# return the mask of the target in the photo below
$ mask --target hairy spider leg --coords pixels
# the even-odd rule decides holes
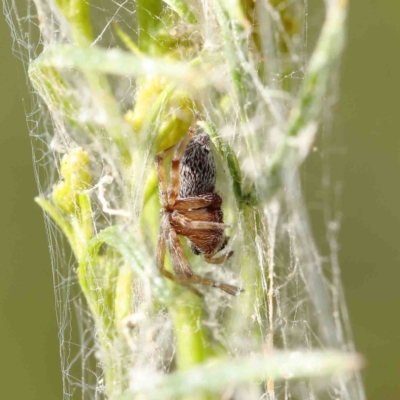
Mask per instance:
[[[164,158],[173,153],[177,145],[174,145],[169,148],[163,151],[159,152],[156,156],[156,167],[158,178],[159,194],[161,204],[163,208],[167,207],[169,202],[168,199],[168,187],[165,172],[164,163],[163,165]]]
[[[156,154],[156,167],[159,183],[160,201],[164,209],[173,205],[178,196],[180,184],[179,177],[179,168],[180,160],[187,146],[195,132],[195,125],[198,119],[196,116],[188,132],[180,142]],[[164,159],[173,153],[169,190],[166,177],[164,163]]]
[[[218,288],[234,296],[238,296],[242,290],[240,288],[227,284],[215,281],[210,279],[195,275],[191,268],[184,252],[183,246],[180,242],[177,234],[173,229],[169,228],[168,230],[169,236],[168,244],[174,270],[180,281],[190,283],[194,283],[201,284],[207,286]]]
[[[183,211],[198,209],[200,208],[211,207],[215,209],[220,208],[222,201],[221,197],[215,193],[208,193],[206,194],[202,194],[194,197],[180,198],[177,199],[171,208],[174,210]]]
[[[234,252],[233,251],[229,251],[229,252],[220,256],[216,256],[207,254],[205,255],[205,259],[208,263],[213,264],[222,264],[224,261],[232,256]]]
[[[183,227],[187,229],[204,230],[222,230],[231,226],[227,224],[215,222],[201,221],[194,221],[181,214],[175,210],[171,216],[173,220],[177,222]]]
[[[218,230],[223,229],[230,226],[226,224],[218,223],[214,222],[198,221],[193,221],[189,219],[185,216],[174,211],[172,214],[172,219],[177,222],[183,227],[187,229],[191,229],[195,230],[197,229],[202,230],[206,229],[213,230]],[[213,254],[205,254],[205,259],[208,263],[213,264],[220,264],[224,262],[224,261],[232,256],[234,252],[231,251],[227,253],[220,256],[216,256]]]
[[[185,286],[197,295],[202,296],[200,292],[192,286],[190,284],[186,279],[181,279],[165,269],[166,240],[166,235],[168,228],[165,226],[167,222],[162,221],[160,228],[158,239],[157,256],[156,264],[160,272],[163,276],[180,285]]]

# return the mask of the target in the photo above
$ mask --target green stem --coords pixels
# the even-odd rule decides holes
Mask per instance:
[[[136,8],[138,24],[140,28],[138,33],[139,39],[139,47],[141,51],[144,51],[148,54],[157,51],[158,45],[154,40],[154,34],[161,22],[162,4],[162,0],[136,0]]]
[[[202,299],[198,296],[189,291],[184,291],[177,298],[171,311],[174,319],[174,325],[177,348],[177,355],[176,359],[178,369],[182,370],[186,370],[193,366],[201,363],[205,361],[210,353],[210,344],[207,337],[207,334],[202,324],[203,317],[202,304]]]
[[[142,57],[146,55],[141,51],[139,47],[132,39],[129,35],[125,33],[123,29],[116,23],[113,24],[116,33],[121,40],[125,45],[132,53],[138,57]]]
[[[79,205],[80,213],[80,224],[82,231],[84,237],[87,241],[91,239],[93,235],[93,225],[91,204],[89,195],[85,193],[80,193],[78,196]]]
[[[176,345],[176,356],[177,370],[181,371],[185,371],[190,369],[209,360],[212,355],[211,343],[206,330],[203,324],[204,315],[203,314],[203,302],[200,297],[185,289],[176,299],[169,309],[173,319]],[[211,400],[216,398],[203,390],[184,398],[187,400]]]

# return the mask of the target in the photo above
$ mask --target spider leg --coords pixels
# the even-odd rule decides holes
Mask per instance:
[[[174,205],[178,195],[180,187],[179,170],[180,164],[180,160],[186,148],[189,143],[195,132],[195,127],[199,116],[196,115],[186,135],[178,144],[172,160],[171,167],[170,181],[169,200],[168,202],[170,206]]]
[[[177,199],[171,208],[174,210],[184,211],[192,209],[196,209],[208,207],[211,207],[215,209],[221,207],[222,203],[222,199],[218,194],[214,193],[208,193],[200,195],[194,197],[180,198]]]
[[[216,222],[202,221],[193,221],[176,211],[174,211],[171,216],[172,219],[177,222],[183,227],[187,229],[200,230],[222,230],[231,227],[230,225]]]
[[[232,256],[234,252],[233,251],[229,251],[229,252],[220,256],[215,257],[212,255],[207,254],[205,255],[205,259],[208,263],[213,264],[220,264],[224,262],[224,261]]]
[[[214,254],[205,254],[205,259],[208,263],[213,264],[220,264],[224,262],[225,260],[229,258],[233,255],[234,251],[230,251],[227,253],[223,254],[219,256],[215,256],[215,252]],[[227,244],[229,240],[229,238],[230,237],[226,236],[222,247],[217,252],[217,253],[223,249]]]
[[[165,263],[166,243],[166,234],[165,223],[162,219],[159,232],[157,250],[156,263],[157,267],[161,273],[163,275],[166,277],[171,279],[169,275],[173,276],[169,271],[165,270],[164,261]]]
[[[201,221],[193,221],[187,217],[181,214],[180,215],[178,211],[175,211],[171,214],[171,218],[176,222],[177,222],[183,227],[187,229],[202,229],[219,230],[232,227],[230,226],[232,225],[225,224],[219,223],[221,222]]]
[[[185,255],[184,250],[174,229],[169,228],[168,243],[169,251],[171,256],[173,268],[175,272],[179,279],[186,280],[195,275],[191,268]]]
[[[179,240],[178,236],[173,229],[169,229],[169,240],[168,242],[170,255],[171,253],[172,262],[175,272],[178,276],[180,281],[184,282],[201,284],[207,286],[218,288],[232,295],[236,296],[240,294],[241,290],[237,287],[227,284],[219,282],[206,278],[195,275],[191,268],[187,259],[184,253],[183,247]]]
[[[157,253],[157,257],[156,261],[157,267],[162,275],[167,278],[174,282],[187,287],[193,292],[197,295],[202,296],[200,292],[189,284],[191,283],[181,279],[180,279],[167,270],[165,268],[165,264],[166,242],[166,230],[165,223],[166,222],[162,221],[159,234],[158,241]]]
[[[168,203],[168,188],[164,165],[163,163],[164,159],[174,151],[177,145],[174,145],[165,150],[158,153],[157,154],[155,159],[159,185],[159,192],[160,202],[163,208],[167,207]]]

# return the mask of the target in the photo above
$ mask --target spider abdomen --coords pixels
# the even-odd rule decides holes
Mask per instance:
[[[181,159],[179,172],[180,178],[180,186],[179,197],[184,198],[213,192],[215,188],[216,178],[216,166],[214,157],[210,147],[210,139],[208,134],[202,131],[191,139]]]

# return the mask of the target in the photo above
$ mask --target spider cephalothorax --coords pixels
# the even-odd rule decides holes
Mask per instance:
[[[210,136],[198,127],[196,133],[193,126],[184,138],[176,145],[156,155],[156,163],[159,180],[160,199],[162,206],[162,215],[158,246],[157,261],[158,266],[163,275],[178,283],[185,285],[196,283],[219,288],[233,295],[238,295],[241,290],[237,287],[195,275],[188,262],[178,235],[185,236],[192,251],[196,254],[204,254],[206,261],[213,264],[219,264],[232,255],[232,252],[219,256],[215,256],[227,243],[227,238],[224,231],[223,214],[221,209],[222,201],[221,197],[215,192],[216,172],[215,160],[210,147]],[[173,153],[170,177],[170,184],[168,189],[163,162],[164,158]],[[176,276],[164,269],[164,262],[166,245],[169,251]]]

